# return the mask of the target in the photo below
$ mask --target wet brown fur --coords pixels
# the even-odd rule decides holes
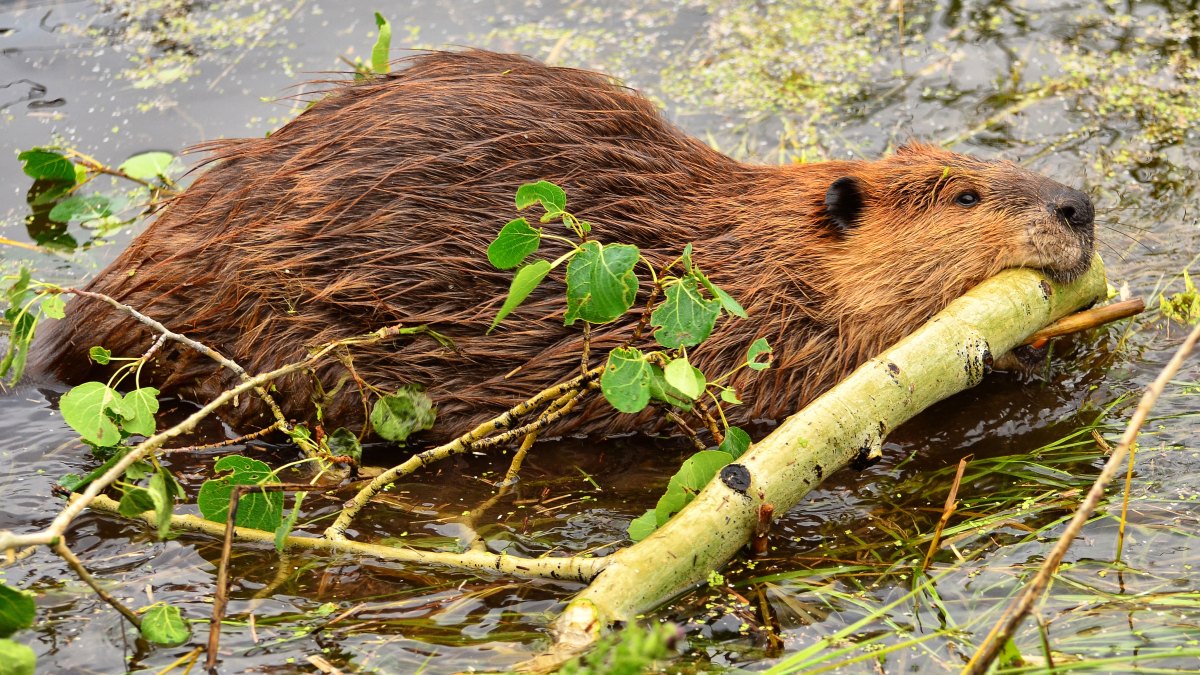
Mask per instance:
[[[485,337],[513,275],[489,266],[484,249],[504,222],[514,216],[513,193],[521,183],[545,179],[564,186],[570,211],[593,224],[598,239],[639,245],[652,260],[669,260],[691,241],[700,266],[744,304],[751,318],[722,324],[691,360],[712,373],[742,361],[750,341],[765,336],[775,348],[775,367],[758,375],[741,372],[735,380],[747,405],[730,408],[733,420],[782,417],[798,409],[858,364],[915,328],[954,297],[1002,268],[1028,264],[1067,278],[1086,270],[1092,248],[1091,227],[1071,229],[1046,206],[1066,187],[1009,163],[984,161],[916,144],[878,161],[840,161],[782,166],[736,163],[665,122],[649,101],[595,73],[546,66],[521,57],[469,51],[420,55],[388,77],[340,86],[269,138],[210,142],[209,168],[124,253],[89,285],[232,357],[253,373],[302,358],[306,347],[396,324],[427,325],[453,338],[458,351],[447,351],[428,338],[405,339],[352,352],[352,368],[362,380],[387,391],[406,381],[426,384],[440,411],[433,437],[453,435],[579,370],[580,329],[563,327],[563,287],[553,276],[512,316]],[[98,343],[118,354],[139,355],[155,338],[140,325],[93,300],[75,299],[66,320],[53,322],[35,349],[34,364],[70,382],[105,376],[85,358],[87,348]],[[162,390],[205,400],[234,381],[206,358],[173,344],[158,355],[148,376]],[[327,392],[343,384],[325,410],[326,426],[361,425],[365,398],[343,362],[331,362],[316,375]],[[601,400],[559,431],[616,432],[646,427],[651,417],[615,414]],[[864,205],[849,228],[832,223],[825,200],[832,182],[853,176]],[[313,377],[298,374],[277,384],[287,414],[299,420],[312,417]],[[594,330],[593,362],[629,336],[632,318]],[[246,398],[225,419],[246,431],[270,422],[259,402]],[[953,202],[965,189],[979,193],[981,203],[968,209]],[[550,241],[543,246],[555,258],[566,249]]]

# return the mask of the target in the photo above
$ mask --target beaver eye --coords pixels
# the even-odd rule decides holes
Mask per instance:
[[[965,191],[955,197],[955,203],[961,206],[968,207],[975,205],[980,201],[979,195],[973,191]]]

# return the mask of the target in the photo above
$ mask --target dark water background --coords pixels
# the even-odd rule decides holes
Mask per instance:
[[[284,97],[323,72],[346,70],[338,56],[369,56],[376,9],[393,21],[396,46],[483,46],[609,72],[652,96],[686,129],[738,157],[771,162],[878,154],[906,139],[959,140],[956,150],[1017,160],[1093,194],[1111,283],[1148,300],[1183,289],[1179,275],[1197,256],[1200,76],[1195,2],[806,3],[586,2],[177,2],[149,2],[0,3],[0,236],[31,243],[47,235],[46,215],[31,216],[17,151],[37,145],[64,143],[112,165],[142,151],[179,149],[209,139],[267,134],[298,112]],[[1029,509],[958,540],[955,551],[973,559],[937,585],[942,604],[903,605],[872,630],[910,637],[957,626],[977,641],[1026,565],[1035,565],[1103,459],[1090,442],[1069,453],[1035,450],[1068,434],[1153,378],[1187,329],[1152,313],[1063,346],[1048,375],[1028,382],[1000,375],[936,408],[895,433],[879,466],[837,474],[778,524],[777,550],[755,569],[728,572],[743,593],[757,579],[782,622],[786,652],[802,648],[906,592],[908,580],[893,562],[924,553],[895,544],[932,529],[959,457],[1014,458],[963,483],[964,511],[998,493],[1025,491]],[[504,669],[544,644],[546,625],[575,586],[413,568],[346,556],[332,559],[239,546],[234,556],[231,616],[222,641],[224,671],[312,671],[305,657],[314,653],[347,670],[451,672],[471,668]],[[1200,641],[1196,592],[1196,367],[1192,361],[1169,389],[1144,437],[1134,479],[1135,509],[1124,575],[1111,574],[1115,522],[1100,517],[1075,545],[1043,615],[1063,651],[1097,657],[1164,650]],[[533,556],[556,550],[607,553],[623,543],[626,523],[652,504],[687,449],[673,441],[626,439],[538,444],[514,501],[501,502],[483,533],[491,549]],[[99,672],[163,668],[192,648],[149,648],[47,552],[0,570],[4,583],[39,592],[38,626],[15,637],[35,648],[44,672]],[[117,595],[136,607],[167,599],[195,620],[209,615],[219,543],[191,535],[160,543],[142,526],[87,513],[70,530],[74,550]],[[47,525],[58,507],[49,490],[59,476],[96,466],[56,414],[52,390],[24,385],[0,398],[0,529],[30,531]],[[457,460],[396,487],[402,500],[361,520],[360,538],[408,536],[414,544],[454,546],[459,532],[453,517],[486,499],[506,457]],[[656,615],[688,624],[690,649],[678,669],[766,668],[776,659],[719,590],[701,589]],[[76,283],[103,267],[137,232],[131,227],[101,238],[74,224],[67,232],[88,251],[68,257],[0,246],[4,274],[30,263],[40,279]],[[973,648],[950,633],[849,670],[897,672],[954,669]],[[216,457],[171,458],[171,467],[193,488]],[[345,494],[308,501],[319,531]],[[876,570],[866,575],[831,571],[837,561]],[[1104,420],[1119,426],[1130,406],[1119,401]],[[279,463],[292,459],[287,448],[254,450]],[[1038,652],[1032,628],[1018,641],[1025,652]],[[1200,670],[1192,658],[1162,664]]]

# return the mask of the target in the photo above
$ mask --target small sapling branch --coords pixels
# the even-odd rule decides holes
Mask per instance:
[[[156,185],[146,180],[132,176],[125,172],[111,167],[88,155],[72,148],[65,148],[64,152],[75,161],[93,173],[110,175],[137,183],[153,191],[164,190],[162,186]],[[172,188],[165,188],[166,193],[174,192]]]
[[[493,447],[544,429],[571,411],[586,392],[598,387],[598,379],[603,370],[601,365],[569,381],[543,391],[527,401],[484,423],[453,441],[420,453],[377,476],[345,504],[337,519],[325,532],[325,537],[334,541],[345,541],[344,533],[353,519],[379,491],[397,479],[447,457],[486,447]],[[547,403],[547,410],[532,422],[495,436],[489,436],[501,429],[509,429],[520,419],[538,410]]]

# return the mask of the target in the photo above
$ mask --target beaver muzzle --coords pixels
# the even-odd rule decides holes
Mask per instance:
[[[1090,240],[1093,231],[1094,221],[1094,208],[1089,196],[1080,191],[1064,187],[1048,204],[1049,211],[1070,228],[1078,232],[1087,234]]]
[[[1068,282],[1080,277],[1090,266],[1094,249],[1094,206],[1089,196],[1081,191],[1064,186],[1060,186],[1046,201],[1046,208],[1050,215],[1061,227],[1048,241],[1040,241],[1037,247],[1048,263],[1043,269],[1056,281]]]

